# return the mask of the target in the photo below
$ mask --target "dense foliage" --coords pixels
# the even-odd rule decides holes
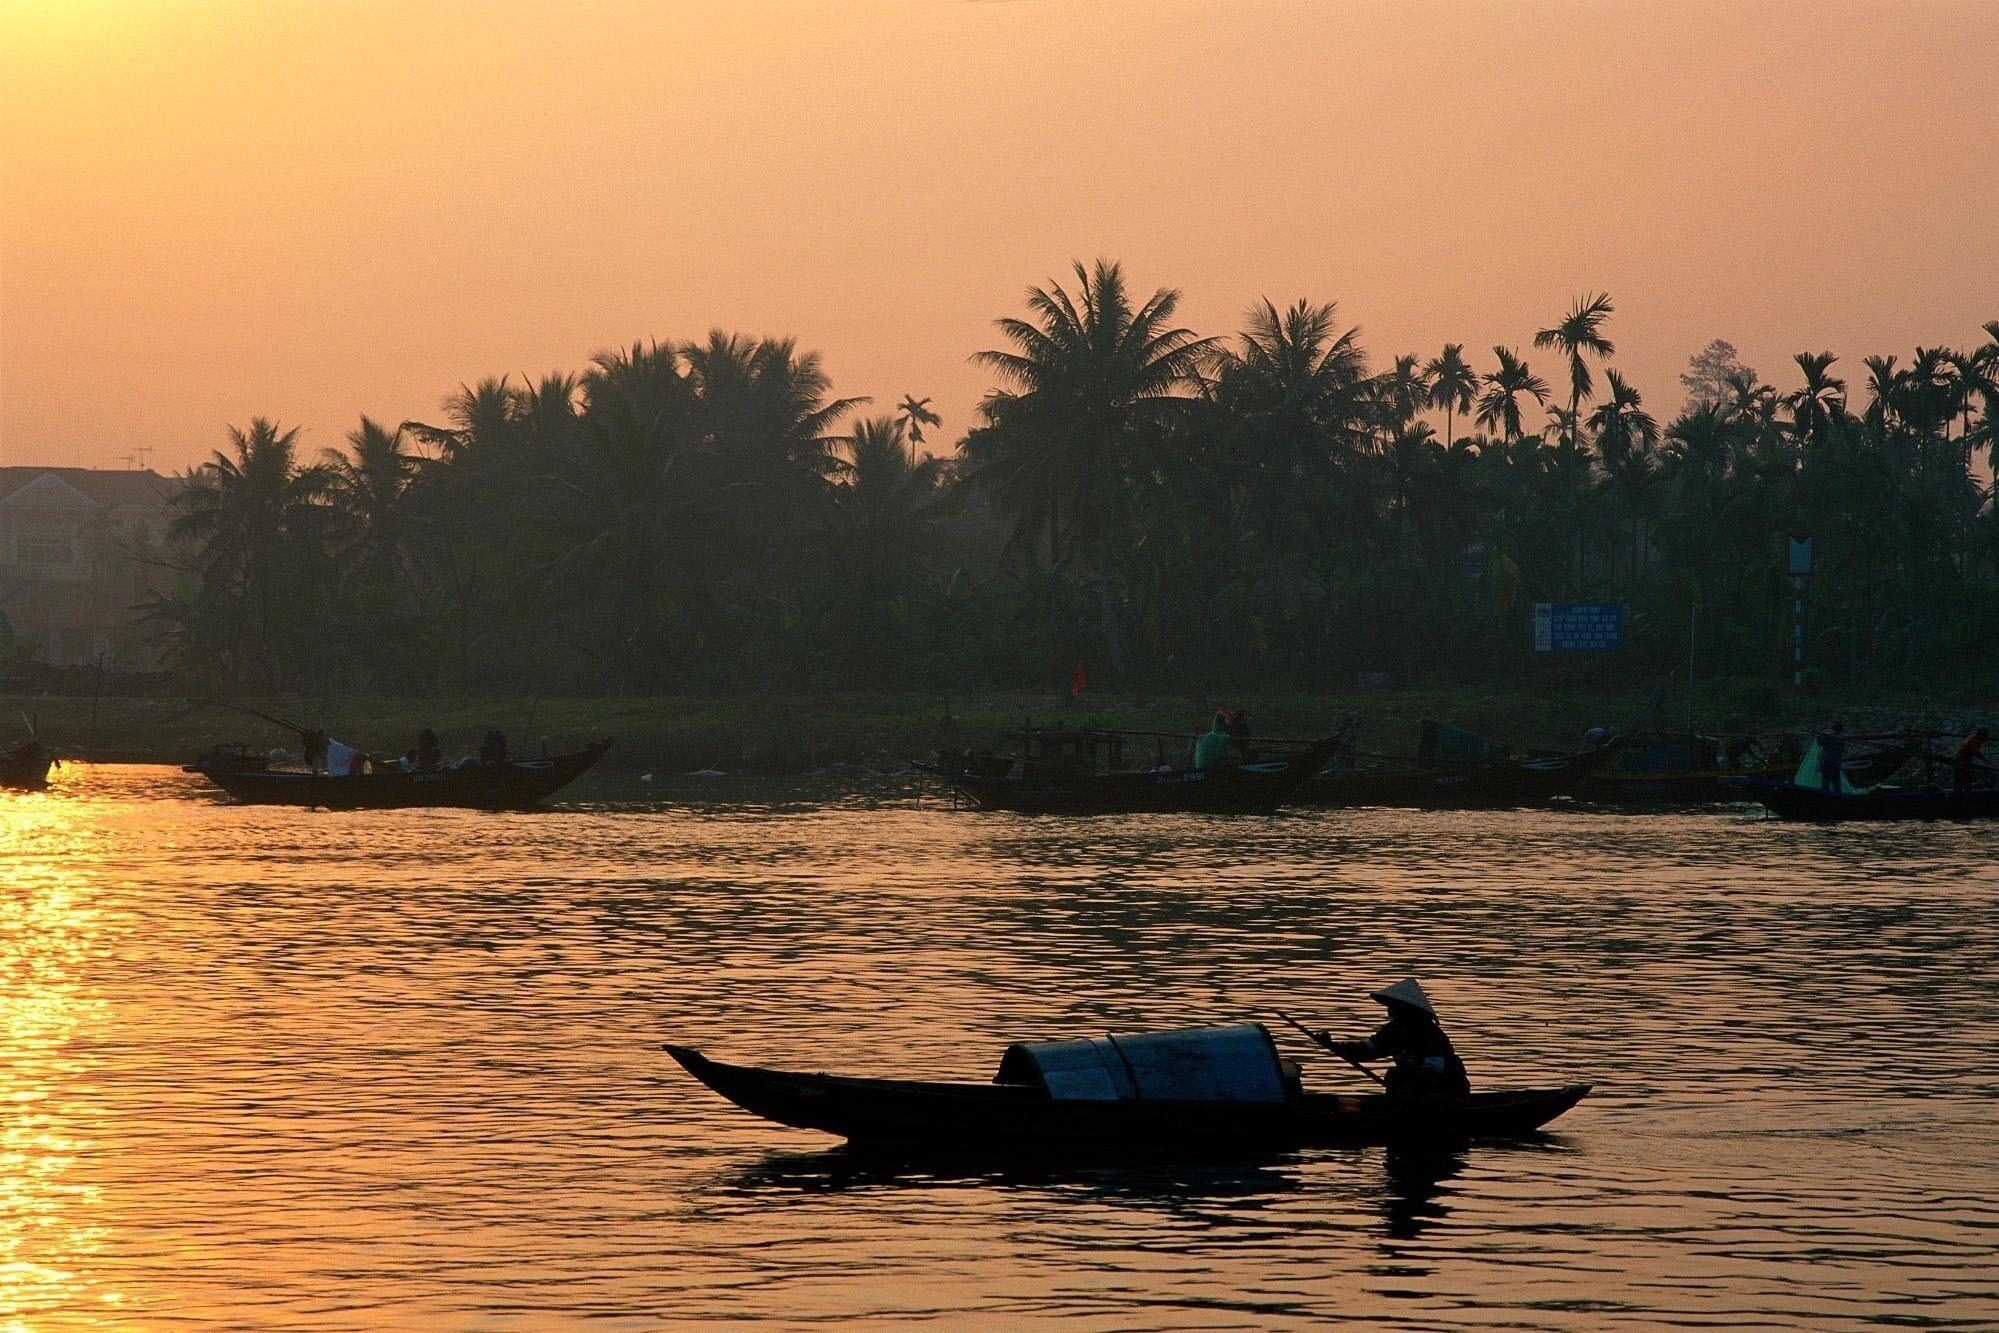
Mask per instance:
[[[1802,353],[1773,387],[1715,343],[1689,367],[1687,410],[1662,428],[1614,366],[1609,296],[1587,295],[1531,341],[1559,361],[1544,378],[1517,346],[1470,358],[1459,343],[1376,367],[1331,304],[1259,302],[1233,337],[1205,338],[1175,324],[1176,292],[1135,299],[1117,265],[1102,262],[1029,294],[1026,316],[999,320],[999,347],[976,356],[998,381],[952,459],[920,456],[929,400],[907,398],[888,416],[835,396],[817,358],[787,341],[725,335],[604,352],[580,376],[486,380],[449,396],[438,424],[360,422],[346,450],[302,459],[292,433],[259,418],[187,479],[175,528],[190,576],[150,610],[186,670],[222,685],[308,690],[423,689],[668,693],[685,689],[1036,686],[1064,682],[1079,659],[1104,687],[1350,686],[1359,671],[1469,681],[1531,670],[1528,615],[1535,600],[1618,599],[1628,608],[1624,673],[1666,673],[1684,661],[1695,608],[1705,669],[1778,681],[1788,672],[1790,601],[1782,534],[1812,532],[1820,564],[1807,601],[1808,662],[1834,681],[1907,684],[1944,671],[1990,680],[1999,632],[1999,521],[1984,474],[1999,450],[1999,322],[1968,352],[1928,347],[1847,367],[1829,353]]]

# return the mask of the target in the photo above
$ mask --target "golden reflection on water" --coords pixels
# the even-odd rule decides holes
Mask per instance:
[[[68,768],[48,794],[0,799],[0,1333],[61,1326],[512,1328],[923,1317],[955,1324],[1523,1327],[1986,1325],[1999,1302],[1999,1073],[1999,826],[1834,831],[1770,824],[1737,811],[1621,818],[1561,810],[1468,816],[1375,810],[1267,819],[1068,821],[976,816],[902,790],[651,784],[599,774],[540,816],[437,811],[331,814],[226,806],[174,769]],[[857,1174],[828,1140],[755,1120],[671,1068],[657,1044],[672,1038],[757,1063],[891,1075],[983,1078],[1008,1040],[1299,1012],[1342,1026],[1372,1018],[1363,985],[1405,969],[1432,979],[1476,1080],[1491,1086],[1587,1078],[1599,1087],[1546,1144],[1410,1162],[1371,1149],[1142,1170]],[[1314,1085],[1351,1086],[1346,1070],[1313,1065]]]
[[[93,1290],[92,1261],[104,1245],[105,1229],[93,1216],[101,1191],[79,1178],[78,1159],[90,1146],[84,1127],[90,1115],[77,1104],[87,1077],[87,1059],[78,1051],[84,1037],[100,1025],[105,1007],[92,996],[85,971],[99,934],[99,915],[79,866],[90,853],[70,840],[64,800],[52,793],[0,793],[0,1331],[29,1333],[39,1317],[60,1312],[72,1319],[92,1307],[115,1313],[121,1299],[115,1291]]]

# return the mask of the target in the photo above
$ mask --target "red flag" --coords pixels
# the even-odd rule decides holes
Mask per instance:
[[[1087,675],[1084,662],[1080,658],[1075,667],[1070,684],[1070,690],[1072,697],[1079,696],[1088,683]]]

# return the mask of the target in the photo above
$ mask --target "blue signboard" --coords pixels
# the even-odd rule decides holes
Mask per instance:
[[[1591,602],[1587,603],[1536,603],[1534,609],[1534,647],[1537,652],[1612,652],[1621,647],[1622,607],[1620,603]]]

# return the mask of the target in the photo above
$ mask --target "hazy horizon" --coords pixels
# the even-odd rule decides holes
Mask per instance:
[[[1031,284],[1068,279],[1072,259],[1117,258],[1137,289],[1180,288],[1182,322],[1205,334],[1231,334],[1252,301],[1335,300],[1376,364],[1461,341],[1481,371],[1502,342],[1559,383],[1558,359],[1529,344],[1585,290],[1613,294],[1615,361],[1662,419],[1678,406],[1687,357],[1720,336],[1771,382],[1791,387],[1793,352],[1832,350],[1857,393],[1862,355],[1971,344],[1999,310],[1999,126],[1987,5],[1643,4],[1628,7],[963,3],[711,7],[438,3],[288,7],[4,1],[0,29],[0,463],[119,465],[140,446],[163,471],[196,463],[254,415],[300,426],[312,447],[338,445],[360,416],[426,419],[461,381],[580,368],[601,348],[725,329],[792,336],[819,352],[840,394],[933,396],[945,448],[962,434],[990,375],[968,362]]]

